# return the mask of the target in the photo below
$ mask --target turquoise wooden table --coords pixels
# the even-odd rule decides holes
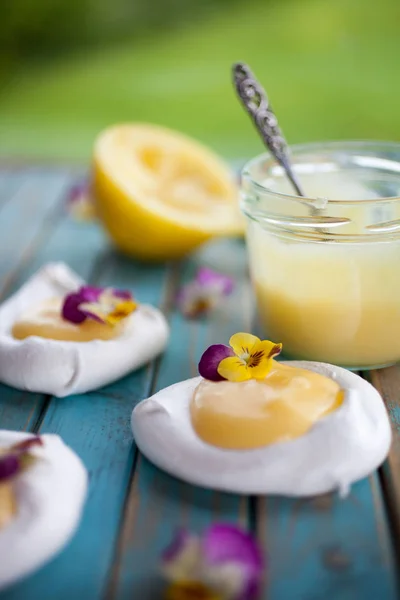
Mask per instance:
[[[64,208],[68,188],[82,176],[76,169],[64,167],[2,165],[0,169],[0,293],[3,300],[46,261],[65,261],[90,283],[132,289],[139,300],[160,306],[169,319],[172,330],[171,343],[166,354],[149,366],[99,391],[63,399],[23,392],[0,385],[0,428],[59,434],[82,458],[90,474],[89,496],[81,525],[69,546],[54,560],[34,575],[3,593],[2,600],[157,600],[163,590],[157,569],[159,555],[179,525],[200,531],[213,521],[220,520],[243,524],[257,535],[268,557],[263,597],[272,600],[380,599],[389,600],[398,598],[396,574],[400,526],[400,367],[366,374],[383,394],[392,422],[395,439],[389,459],[381,471],[355,485],[346,499],[331,495],[299,500],[276,497],[242,497],[199,489],[172,478],[151,465],[137,450],[130,430],[130,415],[135,404],[156,390],[196,374],[198,360],[206,345],[225,341],[236,331],[257,329],[253,302],[248,280],[244,243],[238,240],[214,243],[185,261],[150,267],[124,259],[111,248],[97,224],[76,222]],[[190,278],[201,263],[236,277],[236,289],[223,308],[204,321],[186,322],[174,309],[174,297],[179,286]]]

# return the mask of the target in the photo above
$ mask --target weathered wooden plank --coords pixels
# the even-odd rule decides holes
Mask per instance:
[[[81,456],[90,474],[90,491],[83,522],[76,536],[68,548],[45,568],[7,593],[4,600],[16,600],[32,598],[70,600],[71,596],[94,599],[102,598],[113,557],[114,547],[134,458],[130,420],[132,405],[148,393],[153,374],[151,365],[98,392],[64,399],[52,399],[39,432],[57,432]],[[97,270],[96,284],[132,288],[139,301],[159,304],[164,287],[166,271],[164,267],[147,268],[122,258],[111,251],[102,255]]]
[[[111,580],[107,598],[122,600],[134,598],[149,600],[159,597],[163,585],[158,575],[158,562],[161,550],[169,543],[176,528],[183,526],[198,532],[216,520],[239,522],[247,526],[249,513],[246,499],[233,495],[220,493],[191,486],[160,471],[140,456],[126,504],[126,513],[118,550],[116,567]],[[186,262],[182,269],[183,280],[190,279],[199,264],[205,264],[235,277],[237,285],[235,293],[211,318],[196,322],[186,320],[175,310],[171,316],[172,335],[169,347],[161,362],[155,389],[159,389],[197,374],[197,363],[206,346],[215,342],[228,341],[231,334],[240,329],[247,329],[251,302],[245,282],[245,259],[242,242],[230,241],[210,245],[196,256]]]
[[[57,431],[81,456],[90,470],[91,480],[89,500],[81,528],[69,548],[46,568],[3,595],[2,600],[18,600],[35,598],[69,600],[70,596],[100,598],[105,591],[129,479],[134,467],[135,455],[129,424],[131,406],[153,390],[155,372],[153,366],[95,393],[62,400],[52,399],[46,414],[42,403],[35,409],[34,395],[23,394],[5,387],[0,387],[0,426],[31,429],[42,417],[41,431]],[[386,518],[378,480],[375,476],[354,486],[350,499],[327,498],[299,501],[277,498],[260,498],[255,501],[257,532],[271,560],[265,593],[269,599],[299,599],[376,597],[378,590],[385,599],[395,598],[393,568]],[[185,525],[197,531],[217,519],[252,523],[253,503],[235,496],[194,488],[164,474],[140,457],[126,503],[125,524],[121,531],[117,555],[118,561],[108,585],[108,598],[153,600],[161,589],[161,581],[156,578],[158,554],[169,540],[176,526]],[[94,275],[99,283],[133,288],[141,301],[159,302],[164,286],[163,267],[146,268],[123,259],[107,249],[102,235],[96,226],[61,219],[49,196],[40,194],[39,174],[36,170],[34,188],[28,186],[16,195],[18,206],[24,206],[18,194],[26,198],[36,189],[36,211],[20,223],[10,207],[14,202],[6,202],[0,211],[0,250],[17,248],[8,266],[0,260],[2,289],[8,293],[46,260],[65,260],[84,277]],[[197,323],[187,323],[176,312],[172,316],[173,333],[171,346],[161,364],[155,389],[195,374],[200,353],[210,343],[227,340],[234,331],[251,329],[252,296],[245,282],[245,260],[242,242],[227,242],[224,252],[219,244],[209,247],[185,265],[184,278],[188,277],[199,262],[235,276],[239,283],[237,292],[212,319]],[[392,375],[379,391],[396,401],[392,422],[397,421],[398,380]],[[3,213],[18,228],[14,242],[6,227]],[[389,485],[397,464],[389,462],[389,474],[384,469],[384,481]],[[3,226],[5,230],[4,249],[1,240]]]
[[[0,207],[13,199],[14,195],[25,179],[26,181],[27,173],[17,173],[14,169],[0,168]]]
[[[303,500],[293,500],[281,498],[259,498],[257,508],[258,528],[269,557],[269,568],[267,576],[268,598],[272,600],[285,598],[285,600],[315,600],[325,598],[339,598],[343,600],[381,597],[388,600],[397,598],[395,569],[384,507],[378,479],[374,476],[355,485],[347,499],[341,499],[336,495],[329,495]]]
[[[270,557],[266,588],[269,600],[279,600],[283,597],[288,600],[316,600],[320,598],[338,598],[345,600],[361,597],[376,597],[379,592],[384,599],[393,600],[398,597],[396,569],[393,543],[378,474],[374,473],[371,477],[355,484],[347,498],[340,498],[336,493],[308,499],[256,498],[257,531],[265,549],[265,553]]]
[[[329,494],[319,497],[299,500],[259,498],[256,502],[258,521],[257,525],[267,553],[271,557],[268,581],[268,598],[272,600],[281,598],[297,600],[303,598],[312,600],[325,597],[349,600],[360,597],[375,597],[380,593],[387,600],[398,598],[396,570],[393,542],[379,478],[377,472],[370,477],[354,485],[349,496],[343,500],[336,494]],[[290,577],[284,576],[285,572],[290,573]]]
[[[380,589],[385,598],[396,598],[394,565],[392,560],[390,538],[378,478],[374,476],[354,486],[349,498],[343,501],[337,497],[313,499],[307,502],[280,498],[255,498],[256,530],[270,560],[269,573],[266,578],[265,597],[272,599],[309,599],[328,597],[352,598],[367,595],[369,589]],[[199,529],[222,514],[224,519],[236,520],[239,512],[246,523],[251,521],[252,512],[245,501],[240,512],[234,496],[226,496],[185,485],[163,474],[144,460],[139,462],[127,505],[127,516],[121,539],[118,566],[110,589],[109,598],[124,600],[140,592],[144,600],[154,598],[162,583],[157,578],[157,557],[176,526],[190,524],[195,529]],[[156,387],[158,389],[185,377],[195,375],[198,359],[202,350],[210,343],[227,340],[230,334],[241,329],[251,330],[251,292],[243,282],[240,286],[241,298],[232,297],[221,312],[208,321],[193,324],[185,322],[176,314],[172,315],[173,341],[162,363]],[[243,278],[243,251],[239,243],[226,253],[210,247],[197,261],[211,262],[216,269],[235,274],[236,278]],[[221,513],[210,516],[208,512],[198,514],[197,506],[206,504],[209,497],[220,497]],[[203,500],[187,508],[180,498],[189,487],[194,498],[201,496]],[[156,519],[155,515],[162,515],[166,505],[168,517]],[[187,270],[193,270],[194,262],[188,261]]]
[[[392,526],[394,530],[394,537],[397,543],[397,549],[400,553],[400,366],[394,366],[386,369],[371,371],[370,374],[371,381],[381,394],[383,398],[388,411],[392,426],[393,440],[388,459],[382,468],[381,472],[385,493],[392,519]]]
[[[50,172],[46,174],[33,170],[29,177],[24,180],[12,199],[1,207],[0,214],[1,253],[0,260],[1,292],[8,283],[8,278],[13,271],[9,264],[17,265],[19,261],[28,259],[34,252],[36,242],[44,228],[51,226],[51,221],[58,218],[60,200],[70,179],[67,173],[54,175]]]
[[[45,244],[53,228],[59,223],[62,213],[61,205],[70,179],[69,173],[65,170],[56,173],[34,169],[24,171],[7,171],[5,175],[0,174],[0,183],[5,178],[6,182],[0,191],[0,300],[16,289],[32,271],[35,253],[39,251]],[[45,398],[39,394],[27,394],[0,384],[0,427],[19,430],[24,429],[32,430],[40,418]]]

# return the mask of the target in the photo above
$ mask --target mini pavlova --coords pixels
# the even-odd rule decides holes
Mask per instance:
[[[281,494],[289,496],[308,496],[336,490],[345,495],[352,483],[368,475],[385,460],[391,443],[391,429],[387,413],[378,391],[369,383],[354,373],[333,365],[303,361],[276,362],[275,358],[283,346],[244,332],[231,336],[229,345],[215,344],[205,351],[199,363],[199,377],[179,382],[162,390],[137,405],[132,413],[132,426],[135,442],[143,454],[160,468],[191,483],[210,488],[244,494]]]
[[[0,430],[0,590],[32,572],[47,562],[65,546],[75,532],[80,519],[87,491],[87,473],[80,459],[55,435],[34,436],[24,433]]]
[[[12,296],[0,306],[0,381],[13,387],[30,391],[54,395],[59,397],[86,392],[108,384],[149,362],[164,350],[169,336],[168,324],[162,313],[155,307],[138,303],[129,291],[88,286],[63,263],[52,263],[45,266],[34,275]]]

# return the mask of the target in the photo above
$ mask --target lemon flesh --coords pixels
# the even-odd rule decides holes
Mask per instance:
[[[238,190],[230,170],[215,154],[197,142],[179,133],[157,126],[141,124],[128,124],[113,127],[102,132],[95,143],[92,180],[92,191],[98,215],[115,244],[126,254],[147,260],[162,260],[181,257],[213,236],[243,235],[243,221],[238,208]]]

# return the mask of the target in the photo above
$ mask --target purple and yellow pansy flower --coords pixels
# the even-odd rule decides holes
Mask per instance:
[[[207,267],[201,267],[198,271],[194,279],[181,288],[178,294],[177,301],[178,307],[186,318],[195,318],[206,314],[216,307],[224,297],[232,293],[234,286],[234,282],[232,278],[227,275],[217,272]]]
[[[0,483],[6,482],[17,475],[31,464],[35,457],[30,453],[35,446],[42,446],[43,443],[40,437],[35,436],[6,448],[0,448]]]
[[[218,344],[210,346],[203,354],[199,363],[199,374],[206,379],[213,381],[218,381],[227,380],[233,382],[240,382],[252,379],[263,380],[271,369],[273,365],[273,358],[280,354],[282,348],[282,344],[272,342],[268,340],[260,340],[257,336],[247,333],[236,333],[229,339],[230,347],[223,344]]]
[[[236,526],[227,524],[214,524],[200,536],[195,535],[183,530],[179,532],[162,556],[162,571],[170,583],[166,595],[166,600],[253,600],[258,596],[264,567],[264,562],[261,550],[255,539],[251,535]]]
[[[62,309],[62,317],[66,320],[76,324],[82,323],[87,319],[91,319],[101,323],[113,326],[136,310],[137,305],[129,291],[110,288],[104,288],[88,286],[83,286],[76,292],[69,294],[65,297]]]
[[[71,187],[67,196],[67,209],[70,214],[78,220],[83,221],[89,221],[94,219],[96,215],[93,199],[90,194],[89,186],[87,182],[82,182]]]

